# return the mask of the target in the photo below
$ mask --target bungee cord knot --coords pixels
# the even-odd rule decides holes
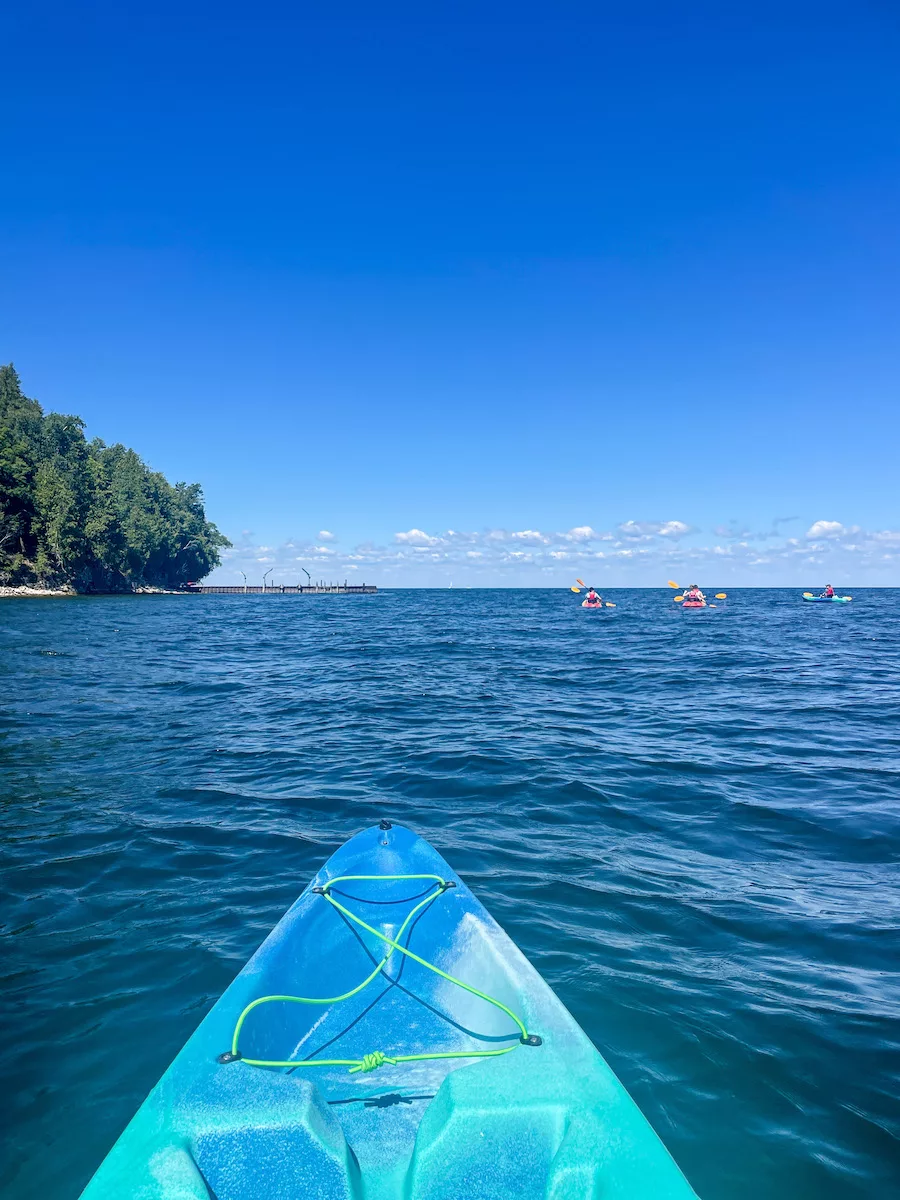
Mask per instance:
[[[386,1062],[392,1065],[396,1065],[396,1060],[389,1057],[379,1050],[371,1053],[364,1055],[359,1064],[351,1068],[348,1073],[353,1073],[362,1072],[367,1073],[375,1070],[382,1066]]]

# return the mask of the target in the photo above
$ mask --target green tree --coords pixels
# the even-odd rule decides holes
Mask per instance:
[[[33,528],[39,545],[35,571],[44,583],[68,582],[76,585],[86,583],[88,548],[85,526],[93,502],[91,473],[89,469],[89,450],[83,431],[83,423],[77,418],[52,413],[44,417],[42,424],[41,459],[35,472]]]
[[[32,528],[34,517],[34,482],[40,455],[42,413],[39,404],[24,397],[15,368],[11,365],[0,367],[0,582],[22,582],[30,576],[29,564],[36,554],[37,547]]]
[[[108,446],[97,438],[88,444],[80,418],[52,413],[44,415],[39,404],[23,395],[17,374],[12,366],[0,367],[0,582],[68,583],[83,591],[129,590],[142,585],[177,587],[207,574],[219,563],[219,551],[230,543],[205,516],[201,490],[198,484],[169,484],[162,474],[151,471],[135,452],[120,445]]]

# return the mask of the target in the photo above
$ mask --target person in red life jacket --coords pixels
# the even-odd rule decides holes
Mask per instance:
[[[705,602],[705,596],[697,584],[693,584],[689,588],[685,590],[684,595],[685,601],[698,602]]]
[[[584,603],[589,606],[602,606],[602,598],[592,587],[587,594]]]
[[[833,598],[835,594],[832,584],[828,584],[822,594],[823,598]]]

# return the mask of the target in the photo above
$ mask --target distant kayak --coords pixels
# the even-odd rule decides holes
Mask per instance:
[[[581,607],[591,609],[599,609],[603,608],[603,602],[597,602],[593,603],[586,600],[582,602]]]
[[[848,603],[852,601],[852,596],[834,596],[830,597],[820,596],[804,593],[801,598],[806,602],[827,603]]]
[[[690,609],[707,608],[708,604],[704,601],[684,601],[681,606],[684,609]]]
[[[695,1194],[625,1089],[547,984],[435,850],[416,834],[384,822],[355,836],[332,856],[201,1023],[125,1130],[82,1195],[84,1200],[392,1200],[580,1200],[600,1195],[638,1200],[696,1200]]]

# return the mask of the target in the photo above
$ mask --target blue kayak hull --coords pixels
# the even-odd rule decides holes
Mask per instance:
[[[82,1195],[85,1200],[424,1200],[690,1200],[694,1192],[619,1081],[560,1001],[458,877],[428,843],[402,827],[362,831],[332,856],[199,1026],[123,1133]],[[275,1000],[252,1009],[240,1030],[240,1058],[230,1058],[235,1024],[246,1005],[265,996],[337,997],[352,990],[374,970],[389,944],[391,938],[445,974],[395,950],[371,984],[347,999],[318,1006]],[[449,884],[402,929],[404,918],[431,884],[382,876],[433,875]],[[338,876],[379,876],[335,885],[334,897],[368,927],[347,918],[321,894]],[[535,1044],[527,1044],[507,1012],[452,981],[461,980],[519,1016]],[[362,1070],[346,1066],[412,1054],[425,1058]],[[247,1059],[288,1063],[278,1067],[252,1066]],[[474,1053],[510,1051],[478,1059]],[[343,1066],[313,1065],[337,1059]]]
[[[839,603],[843,604],[851,602],[852,597],[846,596],[835,596],[831,597],[819,596],[811,596],[803,595],[802,599],[807,602],[820,603]]]

